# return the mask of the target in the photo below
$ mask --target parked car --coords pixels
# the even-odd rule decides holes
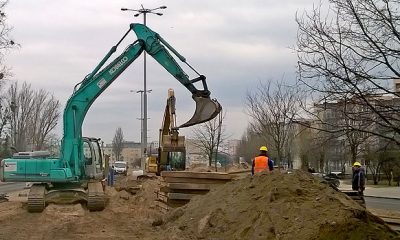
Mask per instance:
[[[322,173],[312,173],[314,176],[319,178],[324,182],[328,184],[332,187],[334,188],[338,188],[340,186],[340,182],[337,176],[338,175],[332,174],[327,174],[329,175]]]
[[[128,172],[128,166],[127,162],[121,161],[116,161],[116,163],[115,161],[113,165],[114,173],[117,174],[122,174],[126,176]]]

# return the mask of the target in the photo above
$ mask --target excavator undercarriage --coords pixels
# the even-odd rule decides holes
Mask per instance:
[[[107,198],[104,192],[103,187],[101,182],[95,181],[97,182],[88,182],[86,186],[81,187],[77,185],[75,186],[70,185],[68,186],[64,185],[58,186],[51,186],[48,184],[43,183],[39,184],[33,184],[30,189],[28,196],[28,203],[27,207],[29,212],[42,212],[46,206],[52,203],[59,204],[74,204],[79,203],[84,204],[89,211],[102,211],[105,207],[107,202]]]

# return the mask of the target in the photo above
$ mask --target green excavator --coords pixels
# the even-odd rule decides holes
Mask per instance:
[[[102,211],[106,205],[106,198],[101,181],[104,177],[103,157],[98,138],[82,137],[82,125],[86,114],[97,97],[134,61],[140,56],[143,51],[150,55],[184,86],[190,91],[196,104],[196,109],[192,119],[178,127],[180,128],[187,127],[213,119],[222,109],[220,104],[215,99],[211,99],[205,76],[201,75],[187,63],[185,58],[181,55],[158,34],[142,24],[133,23],[118,43],[114,45],[93,71],[74,87],[74,92],[68,101],[64,110],[63,121],[63,136],[59,158],[52,158],[47,151],[21,152],[14,154],[12,158],[2,159],[0,166],[0,180],[8,182],[34,182],[28,195],[28,212],[42,212],[48,204],[61,198],[67,199],[69,203],[83,202],[90,211]],[[122,53],[103,68],[117,48],[132,30],[138,38],[125,49]],[[189,66],[199,77],[190,80],[170,52],[174,54],[178,59]],[[196,88],[195,83],[202,84],[202,89]]]

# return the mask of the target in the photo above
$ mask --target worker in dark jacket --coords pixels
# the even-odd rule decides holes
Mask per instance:
[[[270,163],[269,158],[267,152],[268,150],[266,146],[262,146],[261,148],[260,146],[260,154],[256,157],[254,159],[252,163],[252,175],[254,175],[254,173],[269,172],[270,172],[270,166],[269,168]]]
[[[365,189],[365,175],[364,171],[361,166],[360,162],[356,161],[353,165],[353,172],[352,185],[352,189],[359,192],[359,193],[363,194],[363,192]]]

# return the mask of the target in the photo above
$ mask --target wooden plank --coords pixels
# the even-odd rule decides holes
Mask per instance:
[[[160,199],[156,199],[156,201],[161,202],[168,206],[173,207],[179,207],[184,205],[188,203],[190,201],[188,200],[180,200],[168,199],[168,197],[165,201]]]
[[[161,187],[160,190],[161,192],[170,193],[185,193],[198,194],[202,195],[207,193],[210,191],[206,189],[195,190],[197,189],[177,189],[171,188],[164,186],[166,187]]]
[[[175,200],[189,200],[193,197],[198,195],[199,194],[194,194],[178,193],[167,193],[168,199]]]
[[[251,173],[251,169],[241,169],[243,170],[238,170],[226,173],[230,175],[235,174],[247,173]]]
[[[400,227],[400,219],[391,217],[380,217],[381,219],[387,223],[395,225],[399,225]]]
[[[225,184],[225,183],[230,181],[230,178],[229,180],[223,179],[213,179],[197,178],[193,178],[175,177],[164,177],[164,181],[168,183],[188,183],[207,184]]]
[[[179,171],[163,171],[162,173],[161,171],[161,176],[164,177],[184,178],[191,178],[210,179],[230,180],[231,180],[232,176],[226,173],[212,172],[197,172]]]
[[[187,190],[210,190],[212,186],[212,184],[196,183],[167,183],[167,187],[172,189]]]

